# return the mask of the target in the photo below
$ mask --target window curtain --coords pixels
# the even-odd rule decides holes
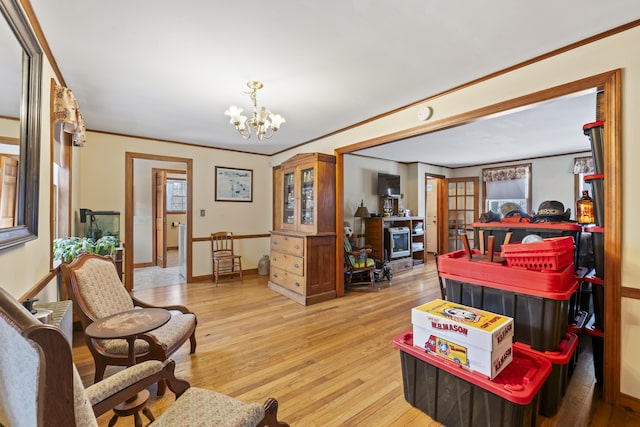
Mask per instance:
[[[483,169],[482,174],[482,178],[486,185],[486,199],[496,200],[515,199],[528,199],[529,182],[531,175],[531,164],[504,167],[487,169]]]
[[[54,122],[58,122],[63,123],[63,130],[68,133],[72,133],[72,141],[75,146],[84,146],[86,142],[86,128],[83,117],[78,107],[77,101],[71,89],[61,86],[56,85],[55,89],[54,108]]]
[[[574,174],[591,174],[595,172],[593,161],[593,157],[583,157],[579,158],[575,158],[574,167]]]

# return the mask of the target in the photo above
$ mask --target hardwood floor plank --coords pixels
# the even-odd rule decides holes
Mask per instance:
[[[399,353],[392,345],[393,337],[411,329],[411,308],[441,296],[433,261],[424,266],[393,277],[392,285],[378,291],[364,290],[348,291],[345,297],[309,306],[302,306],[268,289],[265,276],[245,275],[243,283],[233,280],[225,281],[216,286],[206,282],[153,288],[135,291],[136,297],[155,304],[184,304],[198,315],[197,350],[196,355],[190,355],[185,345],[171,357],[176,361],[176,375],[189,381],[192,386],[211,389],[247,401],[263,401],[271,395],[279,400],[279,418],[295,426],[441,426],[405,401]],[[640,425],[640,416],[622,409],[604,405],[598,397],[590,351],[587,347],[581,354],[558,414],[552,418],[538,417],[537,426],[556,426],[607,425]],[[82,332],[75,332],[73,356],[84,383],[91,384],[93,380],[93,361],[85,345]],[[172,393],[156,399],[154,385],[150,405],[153,413],[159,416],[174,400]],[[111,413],[99,417],[99,427],[107,426]],[[117,425],[132,425],[132,419],[120,419]],[[121,368],[108,368],[106,374],[110,375]]]

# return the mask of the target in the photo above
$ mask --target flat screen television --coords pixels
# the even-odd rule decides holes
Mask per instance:
[[[400,197],[401,193],[400,188],[400,176],[391,174],[383,173],[378,173],[378,179],[377,184],[378,195],[382,196],[393,197]]]

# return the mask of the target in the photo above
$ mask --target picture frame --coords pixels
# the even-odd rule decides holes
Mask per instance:
[[[215,201],[244,202],[253,202],[253,170],[227,167],[223,167],[215,166]]]

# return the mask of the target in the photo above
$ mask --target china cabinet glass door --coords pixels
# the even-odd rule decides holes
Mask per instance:
[[[287,225],[294,226],[295,216],[295,189],[294,172],[283,173],[283,207],[282,214],[283,216],[282,221],[283,227],[286,227]]]
[[[300,177],[301,179],[301,196],[300,200],[301,204],[301,208],[300,223],[303,225],[313,225],[315,216],[314,213],[314,168],[310,168],[306,169],[302,169]]]

